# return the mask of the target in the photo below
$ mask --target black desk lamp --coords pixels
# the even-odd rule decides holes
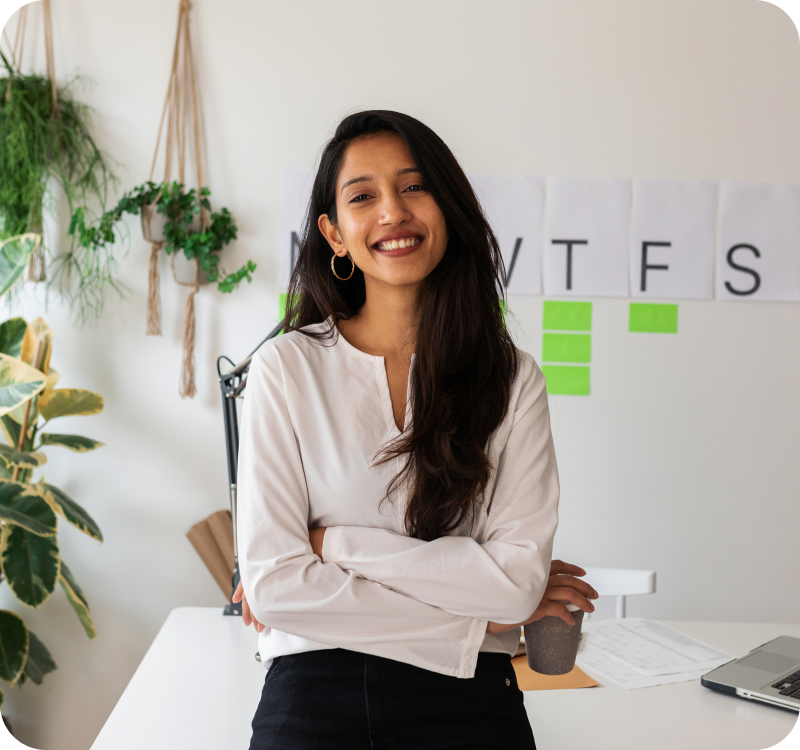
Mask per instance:
[[[240,580],[237,534],[237,471],[239,440],[236,398],[243,398],[243,392],[247,383],[247,376],[253,355],[266,341],[278,335],[283,330],[283,321],[274,328],[251,354],[237,366],[226,356],[218,357],[217,366],[222,396],[227,455],[231,512],[234,546],[234,568],[232,581],[231,600]],[[230,600],[223,611],[223,615],[242,616],[242,603],[235,604]],[[221,371],[221,364],[224,359],[233,366],[229,372],[223,375]]]

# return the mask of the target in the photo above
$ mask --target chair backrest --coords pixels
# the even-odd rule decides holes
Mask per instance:
[[[642,570],[620,569],[593,567],[585,567],[586,573],[585,579],[597,592],[601,596],[624,596],[655,593],[656,588],[656,571]]]
[[[656,571],[586,567],[586,574],[584,578],[597,592],[600,597],[613,596],[617,598],[616,605],[616,618],[624,618],[626,614],[626,596],[655,593],[656,589]]]

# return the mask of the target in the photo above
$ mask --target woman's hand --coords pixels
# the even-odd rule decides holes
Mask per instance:
[[[254,625],[257,632],[262,632],[265,626],[258,621],[253,615],[250,609],[243,591],[241,580],[234,593],[231,601],[234,603],[242,602],[242,614],[244,626]],[[326,527],[319,527],[309,530],[309,540],[311,544],[313,553],[322,559],[322,548]]]
[[[325,527],[319,527],[317,528],[309,529],[309,540],[311,544],[313,553],[317,555],[322,561],[322,551],[324,536],[326,529]]]
[[[507,625],[492,622],[488,623],[486,632],[492,634],[506,632],[538,620],[546,616],[555,616],[560,618],[568,625],[574,625],[575,621],[571,613],[563,603],[570,603],[575,605],[585,612],[593,612],[595,607],[588,599],[596,599],[599,595],[589,584],[574,576],[585,576],[585,570],[577,566],[566,563],[559,560],[552,560],[550,574],[545,592],[539,605],[529,619],[522,623]]]
[[[243,586],[240,580],[232,598],[232,602],[235,603],[242,602],[242,614],[244,626],[254,625],[257,632],[262,632],[265,626],[258,621],[252,614],[243,591]]]

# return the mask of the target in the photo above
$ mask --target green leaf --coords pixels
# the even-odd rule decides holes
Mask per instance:
[[[68,522],[86,534],[101,542],[103,541],[103,536],[96,522],[84,509],[58,488],[43,482],[40,486],[47,492],[46,498]]]
[[[45,602],[52,594],[58,581],[60,569],[57,538],[37,536],[19,527],[11,526],[4,529],[5,543],[2,553],[2,564],[3,572],[15,596],[26,605],[36,608]]]
[[[20,358],[22,343],[27,327],[27,322],[22,318],[14,318],[5,321],[0,326],[0,352],[16,358]]]
[[[57,521],[55,513],[45,500],[39,496],[23,495],[27,488],[15,483],[0,483],[0,519],[25,529],[38,536],[52,536],[56,533]]]
[[[22,619],[16,614],[6,611],[0,611],[0,678],[14,685],[22,673],[29,653],[29,633]]]
[[[27,659],[24,666],[23,675],[30,679],[36,684],[42,684],[44,675],[56,669],[57,666],[49,652],[44,645],[33,632],[29,630],[29,650]]]
[[[41,415],[47,420],[62,416],[83,415],[91,415],[103,411],[104,403],[102,396],[87,390],[77,389],[54,389],[48,391],[41,396],[38,402],[38,408]]]
[[[39,436],[41,441],[41,445],[57,445],[65,447],[76,452],[88,452],[104,445],[103,443],[81,436],[47,433],[43,433]]]
[[[7,445],[0,444],[0,457],[8,467],[15,466],[19,466],[23,468],[36,468],[43,465],[47,462],[47,458],[46,454],[39,452],[21,452]]]
[[[0,425],[7,440],[10,446],[15,446],[19,445],[19,438],[21,430],[21,425],[15,421],[8,415],[3,415],[0,419]]]
[[[40,392],[44,387],[47,379],[45,375],[31,366],[13,357],[0,353],[0,415],[7,414]]]
[[[66,564],[62,561],[59,581],[87,634],[90,639],[94,639],[97,634],[91,615],[87,601],[82,591],[75,580]]]
[[[41,242],[41,235],[30,233],[10,238],[0,243],[0,297],[4,294],[20,279],[28,264],[30,257],[34,250]]]

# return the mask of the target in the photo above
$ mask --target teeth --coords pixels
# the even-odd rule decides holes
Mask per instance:
[[[418,237],[405,238],[407,239],[394,240],[380,243],[377,248],[382,251],[386,251],[414,246],[422,240]]]

